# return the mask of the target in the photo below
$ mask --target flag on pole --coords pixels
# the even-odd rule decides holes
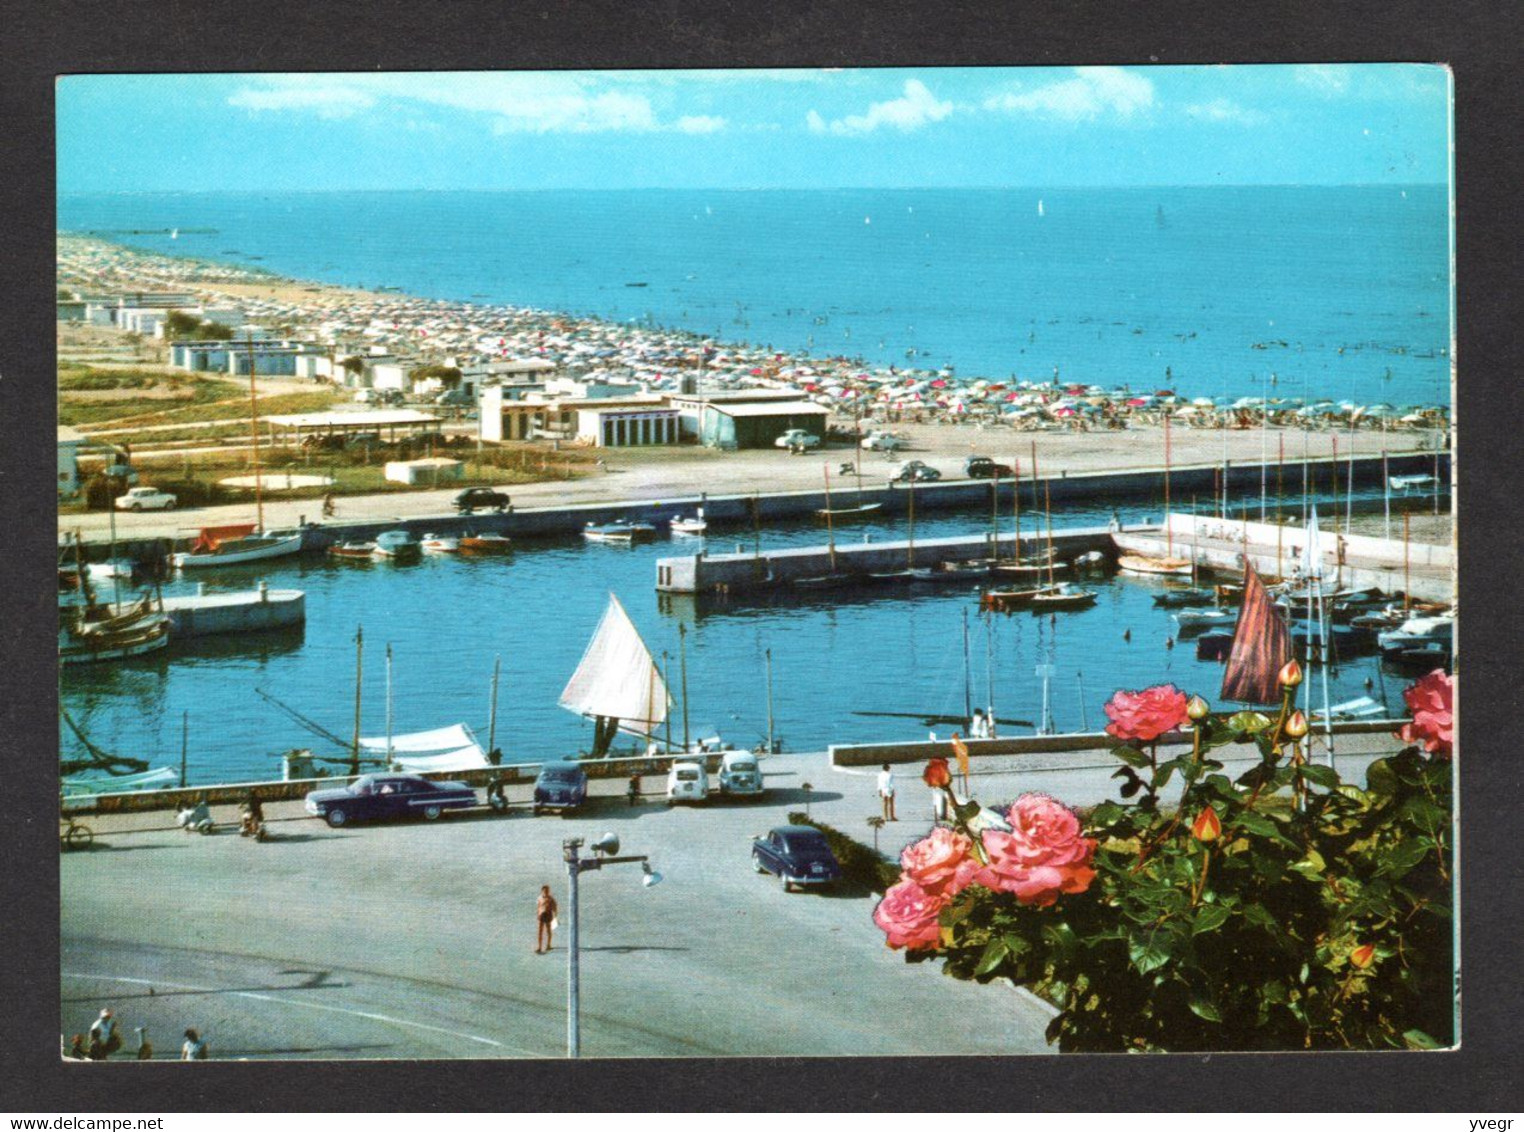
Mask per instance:
[[[1279,672],[1292,656],[1289,631],[1253,566],[1246,560],[1243,598],[1222,686],[1221,699],[1258,704],[1274,704],[1280,701]]]

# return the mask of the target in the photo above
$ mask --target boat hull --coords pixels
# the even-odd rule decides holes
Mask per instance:
[[[1118,567],[1122,572],[1143,576],[1176,576],[1189,575],[1192,571],[1192,563],[1188,560],[1169,558],[1151,558],[1139,555],[1125,554],[1118,558]]]
[[[303,540],[301,534],[282,538],[239,539],[222,544],[217,550],[209,553],[180,553],[173,556],[173,563],[178,570],[230,565],[278,558],[296,554],[302,550]]]

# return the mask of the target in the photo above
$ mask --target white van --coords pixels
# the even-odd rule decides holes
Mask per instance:
[[[763,781],[756,755],[748,751],[733,750],[724,752],[719,776],[719,789],[722,794],[741,796],[760,796],[764,791]]]
[[[679,801],[698,802],[706,800],[708,793],[708,780],[707,773],[702,763],[690,761],[674,761],[668,773],[666,797],[669,805]]]

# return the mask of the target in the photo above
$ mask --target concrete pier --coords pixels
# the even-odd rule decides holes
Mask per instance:
[[[221,635],[290,628],[302,625],[305,620],[305,591],[289,589],[272,590],[261,584],[259,590],[171,597],[163,598],[164,611],[170,616],[173,638]]]
[[[833,569],[833,557],[829,544],[809,547],[768,551],[694,555],[660,559],[657,564],[657,591],[672,594],[695,594],[786,586],[795,579],[819,575]],[[1009,560],[1017,556],[1014,533],[1005,533],[997,540],[991,535],[915,539],[913,549],[907,539],[872,542],[851,541],[851,533],[835,544],[834,569],[848,572],[892,571],[911,565],[928,568],[945,561],[967,561],[997,554]],[[1104,527],[1069,528],[1052,534],[1054,549],[1060,560],[1094,550],[1108,553],[1112,548],[1109,529]],[[1027,533],[1022,536],[1021,553],[1033,554],[1046,545],[1046,540]]]

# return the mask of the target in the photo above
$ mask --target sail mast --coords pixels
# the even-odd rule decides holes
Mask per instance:
[[[1164,450],[1164,512],[1167,543],[1166,558],[1173,558],[1172,533],[1168,520],[1170,507],[1170,417],[1167,411],[1163,418]]]
[[[361,707],[363,664],[363,625],[359,625],[355,636],[356,654],[355,701],[354,724],[351,763],[351,774],[358,775],[360,762]]]
[[[915,482],[913,477],[909,483],[908,512],[907,568],[913,569],[915,565],[914,548],[915,500]]]
[[[829,471],[828,463],[823,466],[825,486],[825,515],[827,523],[828,543],[828,550],[830,570],[833,574],[836,569],[836,552],[834,542],[834,533]]]
[[[1044,494],[1047,532],[1047,550],[1049,574],[1049,589],[1056,589],[1054,561],[1054,545],[1051,520],[1051,498],[1050,485],[1044,482]]]
[[[1013,457],[1013,523],[1014,527],[1013,544],[1013,563],[1019,565],[1021,561],[1020,502],[1020,464],[1019,457]]]
[[[262,510],[262,495],[255,374],[256,370],[252,333],[245,339],[249,362],[251,417],[251,434],[252,456],[254,470],[257,529],[263,535],[264,529]]]

